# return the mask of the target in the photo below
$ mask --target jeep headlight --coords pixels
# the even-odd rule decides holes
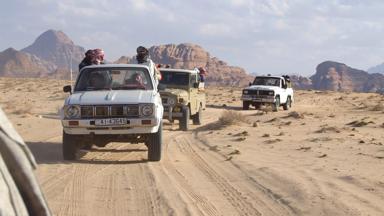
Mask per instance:
[[[248,90],[244,90],[243,93],[244,94],[248,94]]]
[[[80,106],[76,105],[69,105],[64,107],[64,111],[65,117],[69,119],[80,118]]]
[[[173,104],[174,106],[176,102],[175,98],[171,97],[169,98],[168,99],[168,103],[173,106]]]
[[[274,93],[275,92],[271,91],[267,93],[269,94],[267,95],[274,96]]]
[[[141,114],[141,115],[146,117],[151,116],[153,115],[154,111],[154,105],[152,104],[143,104],[143,106],[142,104],[140,108]]]

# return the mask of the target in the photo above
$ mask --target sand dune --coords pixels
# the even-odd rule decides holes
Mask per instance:
[[[83,152],[83,157],[75,162],[64,162],[61,156],[61,125],[57,117],[57,110],[63,103],[62,86],[69,82],[44,79],[18,79],[0,78],[1,105],[34,153],[39,164],[37,175],[53,212],[57,215],[384,215],[384,96],[378,94],[307,91],[296,91],[296,100],[290,111],[271,112],[269,108],[241,111],[240,88],[207,88],[208,107],[204,114],[204,124],[200,126],[191,126],[192,130],[188,132],[179,131],[177,125],[164,122],[164,159],[158,163],[146,162],[146,148],[143,144],[129,145],[122,143],[111,143],[105,148],[95,148]]]

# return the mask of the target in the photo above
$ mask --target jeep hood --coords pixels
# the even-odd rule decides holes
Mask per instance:
[[[267,90],[272,91],[270,90],[276,91],[280,89],[280,87],[275,86],[271,86],[257,85],[254,85],[250,86],[244,89],[247,90],[265,90],[269,91]]]
[[[161,96],[173,96],[184,97],[188,97],[188,94],[187,90],[182,89],[178,89],[172,88],[171,89],[167,89],[162,91],[160,91]]]
[[[77,92],[68,97],[66,101],[66,104],[91,105],[106,104],[128,104],[149,103],[153,103],[154,94],[153,91],[133,90],[108,90],[106,91],[95,91]]]

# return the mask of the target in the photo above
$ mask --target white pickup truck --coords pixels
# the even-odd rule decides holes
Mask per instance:
[[[73,90],[71,86],[65,86],[62,90],[71,94],[66,99],[63,107],[61,110],[61,117],[63,129],[63,157],[67,160],[75,160],[77,153],[80,148],[90,149],[93,145],[103,147],[110,142],[122,142],[139,143],[143,142],[148,148],[148,161],[158,161],[161,159],[162,137],[162,126],[163,108],[160,95],[154,81],[153,73],[148,66],[135,64],[107,64],[84,67],[80,72]]]
[[[278,111],[279,107],[283,106],[284,110],[288,110],[291,106],[294,100],[293,89],[292,89],[290,80],[288,76],[256,76],[253,82],[249,84],[249,87],[243,89],[241,98],[243,102],[243,110],[248,110],[251,104],[258,110],[262,105],[271,104],[274,112]]]

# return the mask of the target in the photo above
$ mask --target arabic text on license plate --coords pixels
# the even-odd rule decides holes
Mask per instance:
[[[95,120],[95,125],[123,125],[127,124],[127,119],[123,118],[115,118],[111,119],[101,119]]]

